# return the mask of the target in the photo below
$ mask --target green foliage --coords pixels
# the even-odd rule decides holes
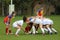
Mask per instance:
[[[8,4],[12,1],[10,0],[2,0],[4,1]]]
[[[13,0],[13,4],[15,5],[15,11],[18,12],[16,13],[21,15],[22,13],[22,15],[27,14],[28,15],[29,13],[29,15],[35,12],[33,12],[34,10],[34,6],[35,6],[37,1],[41,3],[39,4],[43,4],[47,6],[47,10],[50,11],[48,10],[51,4],[52,5],[56,8],[56,6],[59,6],[60,5],[60,1],[58,0],[48,0],[50,1],[46,0]],[[11,1],[12,0],[0,0],[1,3],[2,1],[2,5],[1,5],[0,9],[1,7],[4,8],[7,8],[5,9],[4,10],[5,14],[4,15],[8,13],[6,13],[8,10],[9,5]],[[4,6],[3,7],[2,6],[3,4]],[[0,14],[2,15],[3,13]],[[2,11],[2,9],[0,10]],[[42,3],[42,1],[43,1],[43,2]],[[20,12],[21,10],[21,13]],[[46,13],[47,13],[47,12],[46,11]],[[48,13],[49,15],[49,12]]]

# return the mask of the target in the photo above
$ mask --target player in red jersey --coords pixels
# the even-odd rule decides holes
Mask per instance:
[[[9,35],[7,34],[11,33],[11,29],[8,28],[10,28],[10,24],[11,20],[15,15],[17,13],[13,12],[12,13],[12,14],[5,17],[4,19],[4,23],[6,26],[6,34]]]
[[[37,16],[42,16],[41,10],[40,12],[39,10]]]
[[[43,8],[39,9],[37,12],[37,16],[41,18],[43,17]]]

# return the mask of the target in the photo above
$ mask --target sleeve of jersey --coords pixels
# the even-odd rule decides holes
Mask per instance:
[[[43,24],[42,20],[40,20],[40,23]]]
[[[9,15],[8,18],[11,18],[13,16]]]
[[[22,26],[23,24],[23,22],[18,22],[18,24]]]

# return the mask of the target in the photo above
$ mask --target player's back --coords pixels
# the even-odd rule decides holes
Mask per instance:
[[[34,21],[33,17],[31,20],[30,18],[30,22],[34,22]]]
[[[38,24],[42,23],[42,20],[38,18],[36,18],[34,22],[34,23]]]
[[[13,16],[9,15],[5,17],[4,20],[5,21],[9,21],[7,20],[13,18],[11,17]]]
[[[4,21],[7,21],[8,20],[8,16],[7,15],[4,19]]]
[[[17,20],[19,21],[14,21],[16,22],[12,23],[17,25],[18,24],[22,26],[23,24],[23,20]]]

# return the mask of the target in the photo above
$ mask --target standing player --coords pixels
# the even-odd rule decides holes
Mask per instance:
[[[12,13],[12,14],[7,16],[4,18],[4,22],[6,26],[6,34],[7,36],[10,32],[11,35],[11,29],[9,29],[10,27],[11,20],[15,15],[17,13],[13,12]]]
[[[37,12],[37,16],[41,18],[43,17],[43,8],[39,9]]]

